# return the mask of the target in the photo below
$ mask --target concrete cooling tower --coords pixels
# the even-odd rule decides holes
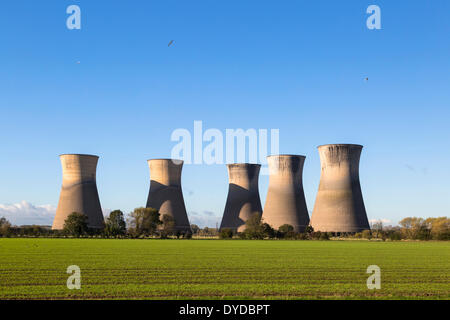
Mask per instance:
[[[321,175],[319,188],[311,220],[311,224],[315,231],[330,232],[360,232],[363,230],[370,229],[363,200],[359,177],[359,164],[361,152],[363,147],[361,145],[347,144],[331,144],[318,147],[321,163]]]
[[[64,228],[64,223],[66,219],[71,213],[76,212],[85,214],[88,218],[88,226],[91,228],[104,228],[104,220],[97,189],[96,182],[96,169],[99,156],[74,154],[66,154],[60,156],[63,173],[63,182],[58,205],[52,228],[55,230],[60,230]]]
[[[157,209],[162,216],[167,214],[173,217],[175,221],[175,230],[183,232],[191,232],[190,224],[188,219],[181,186],[181,177],[183,161],[179,160],[165,159],[153,159],[148,161],[151,176],[150,189],[146,206]]]
[[[269,186],[263,213],[263,221],[277,230],[281,225],[288,224],[293,226],[296,232],[303,232],[309,223],[309,216],[304,194],[302,179],[305,156],[295,155],[277,155],[268,157],[269,175]]]
[[[245,230],[245,222],[251,217],[257,213],[260,217],[262,213],[262,208],[259,194],[258,183],[259,172],[261,165],[257,164],[228,164],[229,186],[228,194],[220,229],[231,229],[234,231],[241,232]]]

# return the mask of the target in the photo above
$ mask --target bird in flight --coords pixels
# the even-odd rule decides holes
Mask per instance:
[[[367,77],[366,76],[365,81],[368,81],[370,79]]]
[[[174,40],[171,40],[168,45],[169,48],[174,42]]]

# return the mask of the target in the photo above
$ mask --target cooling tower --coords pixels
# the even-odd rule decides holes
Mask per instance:
[[[150,189],[147,202],[147,207],[156,208],[162,216],[167,214],[173,217],[175,221],[175,230],[183,232],[191,232],[190,226],[183,197],[181,185],[181,177],[183,161],[179,160],[165,159],[153,159],[148,161],[151,178]]]
[[[66,154],[60,156],[63,173],[63,181],[58,205],[52,228],[56,230],[60,230],[64,228],[64,223],[66,219],[71,213],[76,212],[85,214],[88,218],[88,226],[91,228],[104,228],[104,220],[97,189],[96,182],[96,169],[99,156],[74,154]]]
[[[262,210],[258,186],[258,178],[261,165],[257,164],[228,164],[229,186],[228,194],[220,229],[231,229],[234,231],[241,232],[245,230],[245,221],[257,213],[261,217]]]
[[[347,144],[332,144],[318,147],[321,163],[321,175],[319,188],[311,220],[311,224],[315,231],[334,232],[359,232],[363,230],[370,229],[363,200],[359,178],[359,164],[361,152],[363,147],[361,145]]]
[[[276,155],[268,157],[269,175],[269,186],[263,213],[264,222],[276,229],[285,224],[293,225],[295,232],[303,232],[305,228],[309,223],[309,217],[303,189],[302,179],[305,156],[295,155]]]

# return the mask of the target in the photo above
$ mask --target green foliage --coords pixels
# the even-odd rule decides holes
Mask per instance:
[[[262,226],[262,231],[264,235],[264,237],[268,237],[266,238],[272,239],[276,237],[276,232],[269,224],[265,223],[263,223]]]
[[[105,227],[104,231],[105,235],[110,236],[115,236],[124,235],[126,232],[126,225],[124,217],[123,212],[119,210],[113,210],[108,217],[105,222]]]
[[[191,224],[192,235],[193,234],[195,235],[199,233],[201,229],[200,228],[199,226],[195,224]]]
[[[314,228],[310,225],[309,225],[305,227],[304,233],[309,234],[313,233],[314,232]]]
[[[88,217],[84,214],[76,212],[73,212],[66,218],[63,229],[64,233],[75,237],[79,237],[88,233]]]
[[[156,234],[158,227],[163,223],[160,219],[160,214],[157,209],[151,208],[147,208],[141,207],[135,209],[130,215],[130,227],[129,232],[131,236],[136,237],[144,237]]]
[[[278,231],[284,233],[292,232],[294,231],[294,227],[293,226],[288,224],[284,224],[279,227]]]
[[[408,239],[426,240],[430,238],[430,231],[428,228],[427,224],[424,219],[420,218],[413,217],[403,218],[399,223],[402,227],[402,232],[404,237]]]
[[[220,239],[232,239],[233,235],[233,231],[232,230],[227,228],[223,228],[222,230],[221,228],[219,235]]]
[[[430,231],[430,235],[432,239],[437,240],[450,240],[450,219],[446,217],[440,217],[438,218],[428,218],[425,222],[425,223]]]
[[[0,218],[0,236],[5,237],[11,236],[10,235],[10,231],[11,225],[9,221],[5,218],[4,217]]]
[[[400,231],[394,230],[392,231],[391,231],[387,233],[387,237],[392,241],[397,241],[402,239],[402,233]]]
[[[289,239],[293,239],[296,237],[296,233],[294,232],[294,228],[293,226],[288,224],[283,224],[285,225],[281,225],[278,229],[277,237],[280,238]]]
[[[330,237],[329,233],[325,232],[322,232],[319,238],[319,240],[329,240],[330,238]]]
[[[265,235],[264,234],[264,229],[261,221],[261,217],[260,214],[255,213],[257,214],[252,215],[249,219],[248,218],[245,224],[245,229],[240,235],[241,238],[246,239],[264,239]]]
[[[170,236],[175,234],[175,220],[171,215],[165,214],[162,217],[162,227],[160,233],[161,238],[166,238]],[[178,239],[179,238],[181,234],[180,233],[176,233]]]
[[[372,236],[371,230],[363,230],[361,234],[362,238],[366,239],[370,239],[369,240],[373,237]]]

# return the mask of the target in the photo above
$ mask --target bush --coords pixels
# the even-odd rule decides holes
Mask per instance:
[[[0,219],[0,236],[5,237],[9,237],[11,232],[11,225],[9,221],[5,218],[3,217],[1,218]]]
[[[171,215],[165,214],[162,217],[162,227],[160,231],[160,237],[163,238],[167,238],[170,236],[175,234],[178,239],[181,235],[181,232],[175,232],[175,220]]]
[[[220,239],[232,239],[233,235],[233,230],[226,228],[222,229],[221,228],[219,235]]]
[[[370,230],[363,230],[361,234],[362,236],[362,238],[366,239],[370,239],[369,240],[372,238],[372,234]]]
[[[88,217],[84,214],[76,212],[73,212],[66,218],[63,229],[64,233],[75,237],[79,237],[88,233]]]
[[[281,225],[278,229],[277,236],[279,238],[290,239],[294,239],[296,238],[296,234],[293,226],[288,224],[283,224],[285,225]]]
[[[130,215],[130,225],[129,234],[134,237],[147,236],[156,234],[158,227],[163,223],[160,219],[160,214],[157,209],[151,208],[145,208],[141,207],[135,209]]]
[[[324,232],[323,231],[320,235],[319,240],[329,240],[329,238],[328,233]]]
[[[308,233],[298,233],[296,237],[296,239],[301,240],[309,240],[309,238],[310,238]]]
[[[388,234],[388,238],[393,241],[397,240],[401,240],[402,239],[402,235],[400,231],[393,231],[389,233]]]
[[[270,239],[272,239],[276,237],[276,232],[269,224],[265,223],[263,223],[262,226],[262,230],[264,237],[266,237]]]
[[[110,213],[110,214],[108,218],[106,219],[104,232],[106,236],[111,236],[115,237],[119,235],[124,235],[126,232],[126,224],[124,218],[123,212],[119,210],[115,210]]]

